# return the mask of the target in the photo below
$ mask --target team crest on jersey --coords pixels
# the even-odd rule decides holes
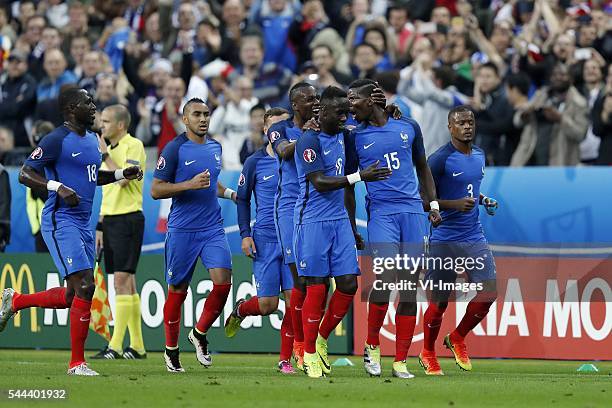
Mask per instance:
[[[238,185],[241,186],[243,186],[245,183],[246,179],[243,173],[241,173],[239,179]]]
[[[275,131],[271,132],[269,137],[272,144],[273,143],[276,141],[280,138],[280,133],[278,131]]]
[[[316,158],[316,154],[314,150],[309,148],[303,151],[303,158],[305,162],[309,163],[313,163],[314,162]]]
[[[407,133],[401,132],[400,135],[401,139],[405,142],[407,142],[409,138],[409,135]]]
[[[157,162],[156,170],[162,170],[165,168],[166,164],[165,158],[162,156],[160,156]]]
[[[31,154],[30,157],[31,159],[36,160],[42,158],[43,154],[43,150],[41,147],[37,147]]]

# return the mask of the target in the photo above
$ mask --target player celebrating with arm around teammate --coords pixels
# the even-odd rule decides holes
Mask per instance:
[[[203,311],[195,327],[189,332],[188,339],[195,347],[197,360],[206,367],[212,364],[206,333],[221,313],[231,289],[231,254],[223,227],[220,208],[217,197],[235,199],[235,192],[220,185],[217,180],[221,169],[221,144],[207,137],[210,112],[205,103],[196,97],[185,103],[182,120],[186,127],[186,132],[174,138],[164,149],[157,164],[152,185],[151,194],[154,199],[172,198],[172,205],[168,220],[168,229],[165,246],[165,275],[168,286],[168,295],[164,307],[164,321],[166,341],[164,357],[168,372],[183,372],[179,357],[178,340],[180,328],[181,311],[198,257],[208,270],[214,287],[206,299]]]
[[[94,376],[99,374],[87,367],[84,356],[84,348],[89,328],[91,301],[95,289],[93,273],[95,258],[95,239],[89,224],[96,187],[125,179],[143,179],[142,170],[137,166],[109,171],[99,170],[102,155],[99,149],[97,136],[88,130],[94,123],[96,107],[91,96],[85,90],[73,87],[61,92],[58,103],[65,122],[46,136],[26,161],[19,174],[19,181],[31,189],[48,190],[49,194],[43,210],[41,228],[43,237],[61,277],[67,281],[67,287],[59,287],[27,295],[16,293],[12,288],[4,289],[0,309],[0,332],[4,329],[9,318],[22,309],[32,307],[70,309],[70,322],[71,356],[68,375]]]
[[[305,280],[298,276],[293,250],[293,232],[294,228],[293,215],[295,204],[298,197],[299,187],[294,156],[296,141],[302,136],[302,129],[306,122],[311,119],[318,108],[319,97],[314,86],[306,82],[298,82],[289,90],[289,97],[293,113],[293,118],[273,124],[267,133],[270,142],[279,162],[279,181],[274,203],[274,220],[276,227],[278,240],[281,246],[284,262],[291,270],[294,282],[291,295],[290,308],[294,330],[294,354],[298,369],[302,369],[304,348],[303,350],[304,335],[302,329],[302,308],[306,292]]]
[[[433,231],[430,240],[431,244],[429,258],[473,258],[477,266],[473,268],[465,268],[470,282],[482,284],[482,288],[468,304],[465,315],[455,330],[444,338],[444,345],[454,353],[456,362],[461,369],[469,371],[472,367],[464,341],[465,337],[487,314],[491,305],[496,300],[496,275],[494,259],[486,241],[479,219],[478,203],[484,206],[489,215],[494,215],[498,205],[497,201],[480,193],[480,186],[484,176],[485,152],[472,144],[475,133],[475,120],[473,112],[467,106],[457,106],[448,113],[448,126],[452,140],[429,157],[429,162],[436,185],[444,223]],[[453,282],[456,278],[456,270],[434,269],[427,271],[426,279],[433,281],[433,289],[427,310],[424,317],[424,345],[419,360],[427,375],[443,375],[435,353],[435,344],[439,331],[444,312],[447,307],[450,291],[438,289],[441,282]]]
[[[419,191],[420,186],[425,200],[432,208],[428,217],[435,227],[442,221],[437,206],[434,182],[426,160],[422,135],[419,125],[413,120],[404,118],[396,119],[389,117],[383,106],[374,103],[371,96],[376,84],[373,80],[362,79],[353,82],[349,87],[349,98],[355,119],[362,124],[354,129],[347,141],[347,172],[355,171],[359,167],[364,168],[379,161],[388,166],[394,173],[389,179],[376,183],[367,183],[368,242],[381,255],[392,257],[402,252],[416,257],[423,256],[425,242],[428,232],[428,225]],[[416,320],[416,291],[401,293],[399,307],[395,316],[396,332],[396,351],[392,375],[401,378],[413,378],[406,366],[406,357],[412,341]],[[368,333],[364,353],[365,370],[372,376],[381,376],[379,333],[387,313],[390,293],[386,290],[372,291],[369,296]],[[347,189],[347,202],[349,213],[354,221],[355,206],[354,189]],[[389,271],[390,276],[380,276],[397,280],[397,271]],[[412,271],[412,281],[418,280],[418,271]],[[392,251],[385,255],[382,251]]]
[[[290,361],[294,338],[291,313],[289,307],[291,290],[293,286],[293,278],[288,266],[284,263],[282,251],[276,232],[274,221],[274,199],[278,182],[278,163],[274,155],[271,143],[267,143],[263,148],[255,152],[246,160],[238,183],[237,198],[238,222],[242,239],[242,251],[253,260],[253,273],[258,294],[247,301],[240,299],[225,324],[225,332],[228,337],[234,337],[238,330],[243,319],[247,316],[269,315],[277,310],[279,301],[279,291],[284,292],[286,307],[281,328],[281,349],[278,370],[285,375],[295,373]],[[283,108],[271,108],[264,115],[264,133],[273,124],[289,117],[289,113]],[[251,218],[251,195],[255,196],[256,210],[256,220],[252,231],[250,226]]]
[[[304,368],[309,377],[316,378],[331,371],[327,353],[327,339],[332,330],[337,326],[347,313],[357,289],[357,276],[359,272],[354,236],[345,207],[343,189],[359,181],[375,181],[387,179],[392,171],[387,168],[379,168],[377,162],[360,172],[344,176],[345,155],[343,126],[348,117],[350,107],[346,92],[336,87],[328,87],[321,96],[319,120],[321,132],[308,131],[299,139],[295,148],[295,159],[300,189],[294,212],[294,246],[299,275],[305,277],[307,288],[306,297],[303,305],[304,355]],[[326,281],[331,277],[335,278],[336,288],[321,323],[321,310],[325,309],[326,295]]]

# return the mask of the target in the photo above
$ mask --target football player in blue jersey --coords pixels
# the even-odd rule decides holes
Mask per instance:
[[[294,284],[291,294],[290,311],[294,328],[294,353],[298,370],[303,368],[303,349],[304,335],[302,329],[302,307],[306,293],[306,289],[304,279],[298,276],[293,250],[293,212],[299,191],[299,187],[294,156],[296,142],[302,134],[302,128],[314,115],[318,110],[319,97],[314,86],[306,82],[297,82],[288,93],[294,117],[279,122],[271,126],[267,133],[268,137],[279,163],[279,173],[278,186],[274,203],[274,220],[284,262],[290,268],[294,280]]]
[[[222,148],[219,143],[207,137],[210,112],[203,100],[192,98],[184,105],[182,119],[187,131],[175,137],[163,150],[157,164],[152,185],[151,194],[154,199],[172,198],[172,205],[168,219],[168,229],[165,245],[165,275],[168,286],[168,295],[164,307],[164,321],[166,337],[166,346],[164,355],[167,371],[175,373],[184,371],[179,359],[178,338],[180,329],[181,311],[198,257],[207,269],[213,282],[213,288],[207,298],[200,318],[188,335],[188,339],[195,347],[197,360],[206,368],[212,364],[206,333],[221,313],[231,289],[231,254],[224,230],[220,207],[217,197],[235,200],[236,193],[218,182],[221,165]]]
[[[448,126],[451,136],[451,141],[431,155],[428,160],[435,182],[444,223],[432,231],[430,239],[430,260],[450,258],[457,260],[452,270],[444,269],[440,263],[430,262],[433,266],[427,271],[426,279],[432,283],[431,297],[424,318],[424,347],[418,358],[427,375],[443,375],[435,351],[435,343],[451,292],[441,285],[446,282],[454,283],[458,273],[464,272],[470,282],[480,286],[475,297],[468,303],[465,315],[455,330],[444,338],[444,345],[451,350],[459,367],[468,371],[472,369],[464,340],[468,333],[480,322],[484,319],[496,297],[496,270],[493,256],[488,246],[479,217],[478,204],[483,205],[488,215],[494,215],[498,205],[497,201],[482,194],[480,188],[484,175],[486,156],[482,149],[472,144],[475,133],[475,120],[473,112],[466,106],[459,106],[450,111],[448,117]]]
[[[362,180],[370,182],[384,180],[392,174],[388,167],[378,167],[379,161],[358,172],[345,176],[344,167],[346,162],[344,144],[345,140],[344,124],[348,118],[350,107],[346,92],[336,87],[328,87],[321,96],[319,119],[320,133],[309,129],[297,142],[295,149],[295,158],[299,187],[299,194],[294,211],[294,246],[299,275],[306,280],[307,290],[303,308],[304,351],[304,368],[309,377],[316,378],[331,371],[327,351],[327,338],[347,313],[357,288],[358,267],[356,245],[351,224],[344,203],[344,188]],[[335,279],[336,288],[323,317],[321,311],[325,310],[326,294],[326,284],[331,276]]]
[[[84,347],[89,328],[91,303],[95,287],[93,273],[95,258],[95,238],[89,224],[96,187],[124,179],[142,179],[143,175],[138,165],[112,171],[99,170],[101,159],[97,135],[88,130],[94,123],[96,107],[91,96],[85,90],[75,87],[70,87],[61,93],[58,101],[61,112],[65,120],[64,124],[45,136],[24,164],[19,175],[19,181],[28,187],[39,190],[48,190],[49,194],[43,210],[41,228],[43,237],[61,277],[67,281],[67,287],[59,287],[27,295],[17,293],[11,288],[4,289],[0,309],[0,332],[4,329],[9,318],[21,309],[32,307],[70,309],[70,322],[71,356],[68,375],[94,376],[99,374],[86,366],[84,355]]]
[[[248,300],[240,299],[230,316],[226,319],[225,330],[227,337],[235,336],[243,319],[247,316],[256,316],[269,315],[277,310],[280,292],[284,292],[286,308],[281,327],[281,348],[278,369],[282,374],[291,374],[295,373],[290,361],[293,349],[293,327],[289,308],[291,291],[294,285],[290,269],[284,262],[283,255],[276,232],[274,220],[274,201],[279,177],[278,164],[271,146],[269,142],[263,148],[253,153],[246,161],[239,179],[237,195],[238,222],[242,239],[242,251],[253,260],[253,272],[256,284],[257,294]],[[281,108],[271,108],[264,115],[264,132],[267,132],[270,126],[289,117],[289,112]],[[256,222],[251,230],[251,198],[254,194],[256,209]]]
[[[384,108],[373,101],[371,95],[376,86],[373,80],[363,79],[353,82],[349,87],[349,98],[355,118],[360,123],[347,139],[347,173],[380,161],[394,172],[389,179],[376,183],[366,183],[367,195],[366,200],[368,241],[375,255],[393,258],[398,254],[405,254],[416,257],[422,257],[425,251],[425,243],[428,233],[428,224],[421,196],[433,207],[428,216],[434,225],[438,225],[441,219],[437,208],[435,186],[426,160],[422,134],[419,126],[413,119],[389,117]],[[405,360],[412,341],[416,320],[416,290],[401,293],[399,307],[395,316],[396,334],[396,351],[392,372],[394,376],[407,379],[414,377],[407,369]],[[390,291],[380,289],[369,292],[368,335],[365,346],[364,359],[366,372],[373,376],[381,376],[379,333],[387,313]],[[352,220],[354,220],[355,206],[354,189],[347,189],[347,201]],[[378,279],[395,281],[397,271],[392,270],[379,275]],[[418,271],[410,271],[400,276],[418,282]]]

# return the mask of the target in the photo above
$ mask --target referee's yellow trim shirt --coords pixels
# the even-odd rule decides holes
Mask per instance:
[[[130,180],[124,188],[117,182],[103,186],[103,197],[101,207],[101,215],[119,215],[142,211],[143,201],[143,190],[144,180]],[[110,157],[119,168],[124,168],[135,165],[139,165],[144,173],[146,162],[146,157],[143,143],[139,140],[127,134],[114,146],[109,146],[108,152]],[[108,170],[108,167],[103,162],[101,169]]]

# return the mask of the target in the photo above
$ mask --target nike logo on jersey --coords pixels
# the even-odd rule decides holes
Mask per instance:
[[[263,181],[266,181],[274,177],[274,175],[269,175],[271,176],[265,176],[263,177]]]
[[[453,177],[456,177],[464,173],[465,172],[459,172],[457,173],[453,172]]]
[[[366,150],[371,147],[371,146],[375,144],[375,142],[373,142],[371,143],[363,146],[363,149]]]
[[[325,154],[323,155],[327,155],[332,152],[331,151],[331,150],[328,150],[323,152]]]
[[[72,157],[76,157],[80,155],[82,152],[77,152],[79,153],[72,153]]]
[[[185,164],[187,166],[188,166],[195,162],[197,160],[194,160],[190,161],[185,161],[184,165]]]

